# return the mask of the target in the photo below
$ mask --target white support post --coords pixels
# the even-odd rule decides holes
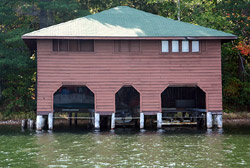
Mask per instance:
[[[27,120],[25,119],[24,118],[21,122],[21,124],[22,128],[26,128],[27,124]]]
[[[162,113],[157,113],[157,128],[161,128],[162,126]]]
[[[222,118],[222,114],[219,114],[219,116],[218,114],[216,118],[217,122],[217,126],[218,128],[222,128],[223,124]]]
[[[100,129],[100,114],[99,113],[95,113],[95,129]]]
[[[211,129],[212,127],[213,122],[211,121],[213,120],[212,117],[212,113],[211,112],[207,112],[206,114],[207,122],[207,129]]]
[[[28,119],[28,125],[29,129],[33,129],[34,121],[32,119]]]
[[[41,115],[37,115],[36,122],[36,129],[39,131],[41,131],[43,127],[42,124],[43,126],[43,116]]]
[[[49,113],[48,116],[48,128],[49,130],[53,130],[53,113]]]
[[[142,113],[140,113],[140,129],[143,129],[144,127],[144,114]]]
[[[112,113],[111,120],[111,129],[114,129],[115,127],[115,113]]]

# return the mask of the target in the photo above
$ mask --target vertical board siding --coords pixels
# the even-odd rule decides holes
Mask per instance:
[[[141,95],[141,111],[145,112],[160,111],[161,107],[160,96],[167,86],[173,84],[197,84],[207,93],[207,111],[222,111],[222,105],[221,67],[221,42],[218,40],[207,40],[204,44],[202,41],[202,46],[206,45],[206,49],[199,53],[161,53],[161,41],[149,40],[144,40],[140,41],[140,52],[131,52],[119,53],[114,51],[114,40],[96,40],[94,43],[94,52],[52,52],[52,40],[37,40],[38,49],[37,54],[38,88],[37,113],[51,112],[53,109],[53,93],[64,83],[86,85],[95,93],[95,107],[97,112],[113,112],[115,108],[115,93],[124,85],[133,85]]]

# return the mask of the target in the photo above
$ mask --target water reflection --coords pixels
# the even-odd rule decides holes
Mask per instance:
[[[73,129],[66,131],[62,129],[51,132],[38,133],[27,131],[21,133],[20,128],[15,129],[11,128],[3,128],[5,131],[0,130],[0,167],[27,167],[28,163],[34,167],[126,167],[211,167],[250,167],[250,132],[248,128],[240,133],[238,133],[236,128],[229,128],[225,127],[224,131],[220,130],[202,130],[182,128],[169,128],[160,130],[146,130],[142,132],[139,130],[118,128],[113,131],[104,131],[96,132]]]

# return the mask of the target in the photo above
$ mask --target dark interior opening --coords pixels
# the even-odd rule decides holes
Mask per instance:
[[[94,94],[88,87],[84,86],[63,86],[57,90],[54,94],[54,112],[72,112],[87,113],[94,112]]]
[[[121,119],[119,120],[116,119],[116,122],[121,123],[128,123],[132,121],[133,119],[133,117],[139,117],[140,115],[140,94],[136,89],[131,86],[124,86],[116,93],[115,98],[116,112],[115,116]]]
[[[198,86],[194,86],[190,87],[186,86],[180,87],[182,86],[170,86],[163,91],[161,95],[162,109],[162,115],[166,125],[180,125],[180,123],[183,125],[195,125],[201,128],[204,124],[204,118],[206,110],[206,96],[205,92],[201,90]]]
[[[204,109],[206,108],[205,93],[206,92],[202,91],[199,87],[168,87],[162,92],[161,97],[162,104],[162,108],[170,109],[180,109],[193,108]]]

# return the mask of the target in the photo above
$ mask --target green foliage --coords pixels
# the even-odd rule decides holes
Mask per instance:
[[[28,111],[22,112],[24,111],[19,111],[18,113],[14,113],[6,114],[6,112],[1,112],[0,110],[0,119],[1,121],[6,120],[14,120],[29,119],[27,118],[35,120],[36,118],[36,113],[35,115],[34,111],[26,112]]]
[[[29,16],[24,15],[21,10],[21,5],[25,4],[20,1],[9,1],[5,0],[0,2],[0,81],[2,81],[4,90],[2,91],[3,98],[0,109],[5,112],[4,116],[5,115],[22,110],[26,111],[35,109],[34,101],[31,97],[29,90],[30,87],[34,87],[34,81],[30,80],[32,75],[35,71],[36,63],[35,61],[29,58],[30,52],[26,46],[20,38],[22,34],[32,30],[29,24],[31,20]]]
[[[229,105],[228,109],[229,108],[236,110],[244,111],[245,110],[250,110],[249,104],[250,90],[250,82],[243,82],[239,79],[235,77],[233,78],[228,78],[225,83],[224,86],[223,90],[224,104]]]
[[[5,102],[8,102],[5,107],[6,114],[10,114],[11,112],[28,111],[34,111],[35,109],[35,97],[34,93],[35,81],[30,78],[33,78],[32,74],[31,74],[34,70],[33,71],[19,72],[12,74],[7,75],[6,78],[8,82],[7,84],[8,84],[6,88],[2,93],[5,98]]]
[[[1,0],[0,3],[0,84],[3,84],[3,98],[0,102],[0,110],[5,112],[6,115],[21,111],[35,111],[35,95],[36,55],[34,51],[29,51],[21,38],[24,33],[39,29],[39,28],[59,23],[87,15],[92,13],[96,13],[120,5],[125,5],[156,14],[174,19],[177,19],[178,7],[177,0],[102,0],[104,1],[96,0],[91,1],[87,0],[21,0],[17,1]],[[250,104],[250,78],[241,70],[239,62],[239,53],[235,46],[239,41],[243,41],[249,42],[249,34],[250,30],[249,23],[250,20],[249,13],[250,0],[225,0],[221,1],[215,0],[180,0],[180,16],[181,20],[187,22],[228,32],[239,36],[239,39],[233,43],[226,43],[222,45],[223,100],[226,111],[235,110],[249,110]],[[250,56],[245,56],[246,63],[250,62]]]

